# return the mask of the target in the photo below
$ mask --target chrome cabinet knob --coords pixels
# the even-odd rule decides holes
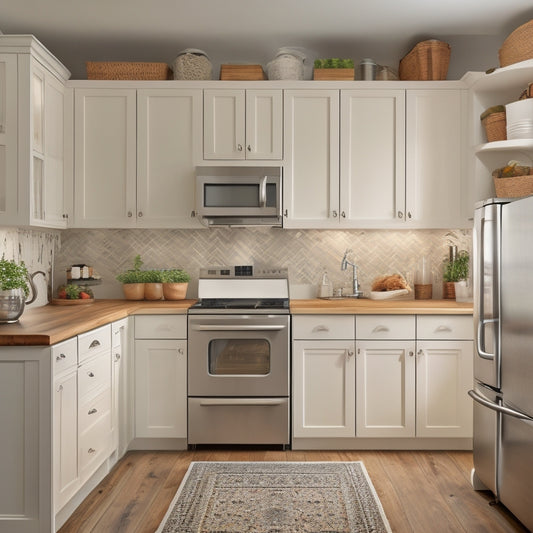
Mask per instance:
[[[397,213],[398,218],[402,219],[403,217],[403,212],[399,211],[398,210],[398,215]]]

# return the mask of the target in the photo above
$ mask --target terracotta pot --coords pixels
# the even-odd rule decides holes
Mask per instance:
[[[453,282],[443,282],[443,299],[455,299],[455,283]]]
[[[185,299],[188,286],[187,282],[182,283],[163,283],[163,293],[165,300],[178,300]]]
[[[144,283],[130,283],[128,284],[123,284],[122,286],[125,298],[128,300],[144,300]]]
[[[144,298],[147,300],[160,300],[163,296],[163,292],[162,283],[145,283],[144,294]]]

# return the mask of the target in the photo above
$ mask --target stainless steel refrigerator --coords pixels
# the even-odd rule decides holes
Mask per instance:
[[[503,199],[488,200],[476,206],[473,238],[474,242],[474,315],[476,347],[474,362],[474,389],[468,393],[474,398],[474,462],[473,483],[475,488],[487,488],[529,529],[533,529],[533,196],[512,201]]]

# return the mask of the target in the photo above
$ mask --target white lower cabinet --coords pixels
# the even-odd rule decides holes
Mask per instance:
[[[176,438],[187,439],[187,364],[186,315],[159,315],[155,316],[135,316],[135,438]],[[184,338],[175,338],[181,335]]]
[[[356,433],[358,437],[415,437],[415,432],[415,340],[400,341],[384,340],[364,340],[356,342]]]

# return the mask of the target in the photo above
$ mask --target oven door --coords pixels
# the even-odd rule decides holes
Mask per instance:
[[[290,315],[199,315],[189,316],[188,337],[188,395],[199,397],[280,397],[289,396],[289,361]]]

